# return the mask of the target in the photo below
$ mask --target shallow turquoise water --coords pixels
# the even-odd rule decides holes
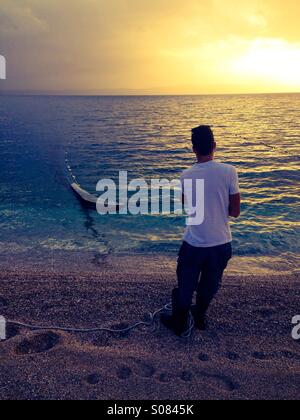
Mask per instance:
[[[300,95],[259,95],[253,96],[121,97],[0,97],[0,154],[1,158],[0,179],[0,253],[21,254],[25,252],[61,250],[90,251],[100,253],[177,252],[182,236],[185,221],[182,217],[166,216],[102,216],[84,210],[69,190],[65,160],[65,152],[79,181],[89,192],[94,192],[97,181],[102,178],[117,178],[119,170],[129,170],[129,178],[175,178],[194,161],[190,145],[190,128],[203,123],[213,125],[218,143],[218,159],[237,166],[240,173],[243,202],[243,213],[241,219],[233,224],[235,253],[239,255],[256,256],[283,255],[292,265],[296,264],[299,248],[299,217]]]

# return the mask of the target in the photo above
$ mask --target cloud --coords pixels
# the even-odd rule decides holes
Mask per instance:
[[[242,46],[256,39],[275,39],[293,43],[299,41],[298,17],[300,10],[299,0],[240,0],[81,0],[0,0],[0,53],[6,56],[9,70],[5,86],[12,89],[76,89],[81,90],[127,88],[149,89],[153,87],[175,86],[180,85],[186,80],[189,85],[197,85],[200,80],[209,83],[220,82],[220,74],[217,70],[222,67],[226,55],[233,59],[235,54],[240,53]]]
[[[7,37],[11,36],[30,35],[35,35],[39,33],[47,30],[47,23],[36,15],[32,9],[29,5],[30,2],[13,0],[0,0],[0,35]]]

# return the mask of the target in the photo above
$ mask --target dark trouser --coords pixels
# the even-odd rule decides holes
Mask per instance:
[[[211,248],[196,248],[184,242],[179,253],[177,272],[179,285],[178,298],[178,305],[181,310],[185,311],[189,311],[191,307],[195,290],[197,293],[197,314],[201,317],[205,315],[213,299],[219,290],[221,286],[223,274],[227,266],[229,261],[232,257],[232,247],[231,243]]]

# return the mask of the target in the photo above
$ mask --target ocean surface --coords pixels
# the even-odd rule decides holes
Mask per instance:
[[[144,253],[177,253],[181,241],[185,222],[184,216],[100,216],[95,212],[85,210],[70,191],[65,157],[81,185],[90,192],[96,194],[96,183],[103,178],[117,179],[119,170],[127,170],[130,178],[178,178],[182,170],[195,163],[190,144],[190,129],[200,124],[213,125],[218,145],[217,159],[238,166],[243,199],[242,218],[232,223],[235,255],[261,259],[280,258],[293,270],[297,270],[299,253],[300,175],[300,94],[286,95],[147,97],[44,97],[0,96],[0,256],[10,255],[21,258],[27,255],[39,255],[59,251],[91,252],[99,256]]]

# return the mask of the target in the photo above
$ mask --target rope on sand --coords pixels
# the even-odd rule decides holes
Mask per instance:
[[[54,326],[45,326],[29,324],[13,320],[7,320],[7,323],[17,326],[32,330],[41,331],[49,330],[73,333],[93,333],[97,332],[120,333],[126,333],[138,328],[142,326],[147,327],[155,327],[156,320],[158,315],[165,311],[170,312],[172,311],[172,304],[168,304],[153,313],[149,313],[150,320],[148,322],[142,321],[138,322],[131,326],[125,328],[115,329],[110,328],[102,326],[86,329],[68,327]],[[182,335],[182,338],[189,338],[191,335],[194,328],[194,323],[191,319],[188,330]]]
[[[58,326],[48,326],[34,325],[12,320],[7,320],[8,323],[25,328],[33,330],[50,330],[66,332],[83,333],[103,332],[118,333],[125,333],[142,326],[150,327],[155,325],[154,324],[157,316],[164,311],[170,311],[173,309],[169,303],[160,309],[153,313],[149,313],[150,318],[149,322],[142,321],[138,322],[131,326],[125,328],[117,329],[112,329],[107,327],[101,326],[87,329],[75,328],[70,327],[70,328]]]

